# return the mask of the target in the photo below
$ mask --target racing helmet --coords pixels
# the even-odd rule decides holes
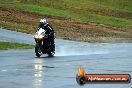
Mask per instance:
[[[47,19],[43,18],[41,19],[40,20],[40,25],[45,25],[46,24],[46,20]]]

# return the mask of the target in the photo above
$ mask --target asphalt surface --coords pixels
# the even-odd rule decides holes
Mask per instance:
[[[36,58],[34,51],[34,49],[22,50],[4,50],[0,51],[0,88],[132,88],[132,82],[128,84],[87,84],[83,86],[78,85],[76,81],[76,77],[77,69],[81,64],[83,66],[88,74],[109,74],[107,73],[114,74],[128,74],[132,75],[132,44],[130,43],[119,43],[115,44],[101,43],[91,43],[81,42],[69,41],[60,39],[56,39],[56,53],[54,57],[53,58],[49,58],[45,55],[44,55],[40,58]],[[0,41],[9,41],[18,42],[22,43],[35,44],[32,35],[7,30],[3,29],[0,29]]]

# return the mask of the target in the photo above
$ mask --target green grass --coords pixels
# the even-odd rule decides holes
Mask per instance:
[[[37,26],[38,26],[39,20],[42,16],[46,17],[49,23],[52,25],[56,32],[58,37],[68,39],[80,40],[85,41],[97,41],[102,42],[107,41],[123,41],[130,40],[131,42],[132,36],[131,37],[132,29],[132,10],[131,5],[132,7],[132,1],[130,0],[0,0],[0,12],[1,10],[0,17],[0,27],[6,28],[18,31],[29,33],[33,33]]]
[[[54,16],[61,17],[68,19],[70,19],[85,23],[87,23],[89,22],[103,24],[112,26],[121,27],[132,28],[132,10],[131,5],[132,7],[132,1],[130,0],[37,0],[39,1],[33,0],[7,0],[3,2],[4,1],[0,0],[1,4],[0,4],[2,7],[11,8],[19,10],[22,10],[30,12],[34,12],[38,14]]]
[[[53,7],[53,8],[66,9],[72,10],[79,9],[79,8],[85,10],[89,9],[90,8],[104,8],[108,9],[106,8],[111,9],[125,10],[130,11],[128,10],[132,11],[131,4],[132,6],[132,1],[130,0],[36,0],[38,1],[34,0],[17,0],[17,1],[24,3],[27,3],[39,5],[44,6],[42,5],[46,6]],[[16,0],[12,0],[12,1],[16,1]],[[7,0],[9,1],[11,0]]]
[[[0,50],[4,50],[13,49],[27,49],[34,48],[34,45],[25,44],[21,43],[7,42],[0,42]]]

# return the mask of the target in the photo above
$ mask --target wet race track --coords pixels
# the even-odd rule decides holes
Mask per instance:
[[[83,86],[78,85],[76,81],[76,77],[77,69],[80,65],[82,65],[88,74],[109,74],[107,73],[114,74],[128,74],[132,75],[132,44],[130,43],[119,43],[115,44],[101,43],[95,43],[77,42],[58,39],[56,39],[56,53],[54,57],[50,58],[49,58],[45,55],[44,55],[40,58],[35,57],[34,49],[22,50],[8,50],[0,51],[0,88],[132,88],[132,82],[129,84],[87,84]],[[34,40],[32,36],[28,34],[21,33],[8,31],[9,30],[0,29],[0,41],[8,41],[19,42],[23,43],[34,44]]]

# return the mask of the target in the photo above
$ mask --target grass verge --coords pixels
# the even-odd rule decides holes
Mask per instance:
[[[1,0],[0,3],[0,27],[17,31],[29,33],[34,33],[36,28],[37,28],[39,21],[41,17],[45,17],[47,19],[48,23],[52,25],[57,35],[57,37],[65,39],[93,42],[121,42],[125,41],[126,42],[131,42],[132,40],[132,11],[132,7],[131,9],[132,4],[131,0],[79,0],[29,0]]]
[[[32,45],[21,43],[7,42],[0,42],[0,50],[4,50],[15,49],[29,49],[34,48],[34,45]]]
[[[43,15],[48,15],[52,16],[61,17],[68,19],[75,20],[83,23],[87,23],[89,22],[103,24],[113,26],[119,27],[123,27],[132,28],[132,21],[131,19],[127,19],[120,17],[116,17],[107,15],[103,15],[92,12],[80,10],[81,11],[67,10],[69,9],[64,10],[56,8],[54,8],[46,6],[41,6],[32,4],[20,3],[7,3],[3,5],[0,6],[8,6],[5,8],[10,8],[14,9],[19,10],[30,12],[32,12]]]

